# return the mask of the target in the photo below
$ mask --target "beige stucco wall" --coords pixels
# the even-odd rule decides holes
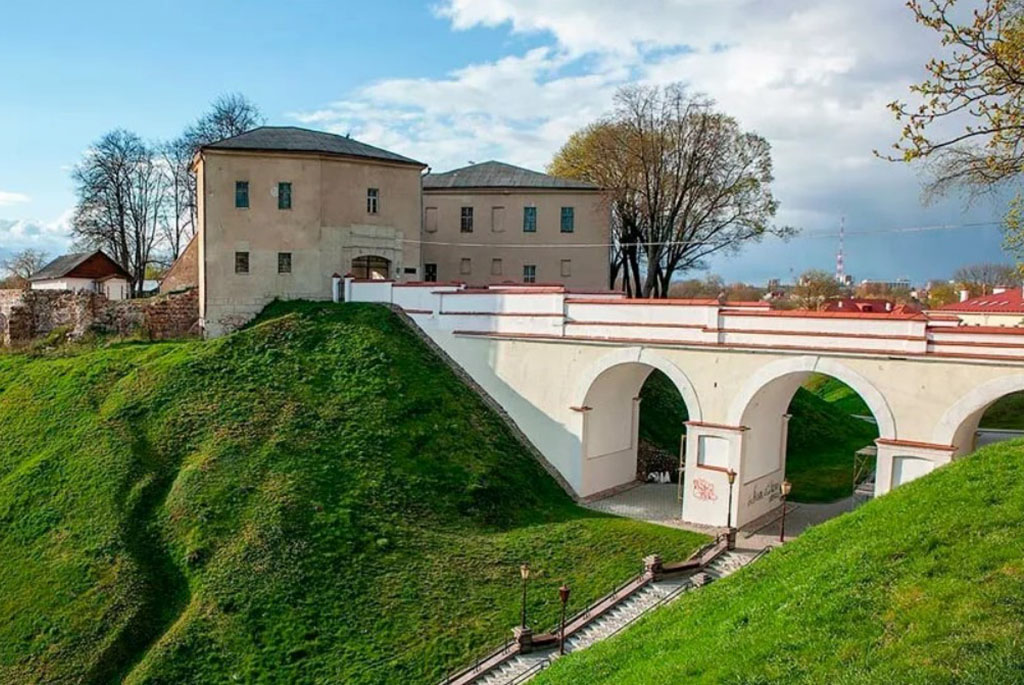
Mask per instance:
[[[391,279],[412,281],[420,277],[419,231],[420,225],[420,167],[413,165],[295,153],[248,153],[206,150],[198,162],[200,242],[200,312],[208,335],[218,335],[249,320],[273,299],[330,299],[332,274],[349,272],[354,257],[377,254],[391,261]],[[279,181],[292,183],[292,208],[287,210],[278,209],[276,195]],[[235,208],[235,181],[249,181],[249,208]],[[367,213],[366,194],[369,187],[379,188],[379,213]],[[235,274],[235,252],[249,252],[249,274]],[[278,274],[277,253],[292,253],[292,273]]]
[[[608,289],[610,228],[609,211],[601,193],[593,191],[521,191],[427,190],[423,193],[424,208],[422,262],[437,264],[437,280],[442,281],[463,281],[473,284],[488,284],[523,281],[523,265],[532,264],[537,266],[536,283],[563,283],[572,288],[594,290]],[[574,233],[560,233],[561,207],[574,206]],[[537,207],[537,230],[533,233],[523,232],[523,207]],[[461,233],[461,209],[464,205],[474,207],[474,229],[472,233]],[[427,217],[433,207],[436,212],[436,231],[431,231]],[[464,257],[471,259],[471,272],[467,274],[461,272],[461,261]],[[494,225],[495,208],[503,208],[503,223]],[[501,274],[492,273],[493,259],[501,259]],[[562,276],[562,260],[569,260],[570,276]],[[485,247],[468,246],[483,243]]]

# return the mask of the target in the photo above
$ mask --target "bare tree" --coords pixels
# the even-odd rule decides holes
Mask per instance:
[[[72,173],[78,198],[72,222],[72,231],[79,243],[104,250],[122,265],[132,277],[134,293],[141,293],[146,269],[158,236],[158,226],[162,220],[166,194],[166,181],[154,150],[133,133],[120,129],[106,134],[90,149]]]
[[[187,128],[183,136],[192,146],[192,154],[204,145],[243,133],[264,123],[264,118],[257,106],[240,93],[232,93],[219,96],[212,104],[210,110],[201,116],[197,121]]]
[[[161,238],[166,247],[171,262],[177,259],[185,245],[194,233],[195,225],[196,203],[194,199],[195,187],[195,180],[191,170],[193,154],[192,146],[185,136],[180,137],[160,146],[160,152],[167,190],[167,218],[161,224]]]
[[[21,251],[5,259],[0,260],[0,268],[5,273],[5,277],[0,283],[0,288],[23,288],[27,286],[29,277],[47,264],[48,258],[45,252],[29,248]]]
[[[714,102],[704,96],[689,94],[681,84],[663,88],[629,85],[616,94],[616,108],[611,116],[581,132],[590,146],[581,152],[580,139],[569,141],[550,166],[551,170],[595,182],[610,192],[619,221],[617,241],[621,269],[625,269],[627,290],[645,297],[666,297],[675,273],[703,267],[705,258],[716,252],[734,250],[767,234],[788,237],[795,230],[772,224],[778,205],[771,193],[772,169],[769,144],[759,135],[742,131],[734,119],[714,110]]]
[[[996,286],[1015,287],[1021,285],[1021,274],[1014,265],[997,263],[979,263],[958,268],[954,273],[953,280],[962,288],[969,290],[973,296],[991,294]]]

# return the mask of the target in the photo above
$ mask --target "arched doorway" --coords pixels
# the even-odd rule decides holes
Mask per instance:
[[[377,280],[385,280],[390,277],[391,269],[391,261],[383,257],[375,255],[367,255],[353,258],[350,271],[356,279]]]
[[[672,411],[690,417],[701,416],[692,385],[689,380],[674,364],[648,351],[625,349],[607,356],[596,365],[582,384],[582,402],[578,408],[583,414],[581,438],[580,494],[589,497],[635,481],[638,476],[638,447],[640,443],[640,430],[642,390],[653,372],[658,371],[656,391],[666,394],[674,394]],[[682,432],[683,425],[659,431],[658,436],[666,442],[665,448],[670,450],[673,431]]]
[[[792,484],[791,500],[816,504],[852,497],[859,484],[868,492],[873,492],[875,440],[879,437],[895,439],[895,423],[890,409],[877,389],[861,376],[834,360],[798,359],[770,363],[750,379],[731,408],[733,425],[743,427],[743,446],[736,492],[735,517],[742,524],[757,519],[781,507],[782,483],[787,480]]]
[[[961,456],[971,453],[977,448],[1001,438],[1016,437],[1014,433],[997,434],[1001,432],[1024,430],[1024,373],[991,380],[982,384],[962,398],[946,411],[935,430],[934,443],[955,446],[954,456]]]

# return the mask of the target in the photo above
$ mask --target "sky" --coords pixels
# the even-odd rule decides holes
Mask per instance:
[[[0,255],[31,246],[55,255],[69,248],[68,222],[75,200],[70,171],[94,139],[119,126],[154,141],[175,136],[220,94],[240,91],[259,105],[269,124],[305,126],[344,134],[421,160],[440,171],[491,158],[542,170],[570,134],[611,110],[614,91],[625,83],[682,83],[715,99],[719,108],[771,142],[779,223],[799,228],[801,236],[786,242],[773,238],[712,260],[710,269],[731,281],[787,280],[808,268],[834,269],[840,219],[846,224],[846,270],[857,279],[947,279],[956,267],[971,262],[1005,261],[998,224],[1006,203],[993,198],[968,205],[960,198],[922,203],[922,169],[880,160],[872,153],[894,143],[900,128],[885,104],[908,95],[908,86],[924,77],[924,64],[938,49],[935,34],[916,25],[908,9],[898,0],[631,0],[466,0],[349,2],[196,0],[97,2],[20,2],[5,8],[0,28]]]

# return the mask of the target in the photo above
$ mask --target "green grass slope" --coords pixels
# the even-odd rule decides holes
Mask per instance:
[[[789,406],[790,418],[787,447],[786,476],[793,484],[792,499],[803,502],[826,502],[849,496],[853,492],[854,464],[854,452],[873,443],[878,436],[877,427],[873,424],[854,418],[839,406],[823,399],[804,388],[799,388]]]
[[[804,384],[804,388],[835,407],[844,414],[866,416],[873,415],[866,403],[855,390],[841,381],[833,377],[821,374],[813,374]]]
[[[685,683],[901,683],[912,684],[979,683],[1003,684],[1024,682],[1024,440],[992,446],[813,529],[739,573],[681,599],[618,637],[562,660],[536,680],[537,685]]]
[[[527,559],[536,570],[529,601],[533,626],[548,627],[556,618],[558,583],[573,586],[573,605],[580,607],[638,570],[642,554],[657,551],[668,558],[685,557],[703,538],[679,531],[596,514],[577,507],[522,449],[499,420],[391,313],[377,306],[296,304],[273,306],[262,323],[218,341],[116,345],[59,356],[0,354],[0,682],[212,683],[217,682],[428,682],[503,638],[518,619],[518,564]]]
[[[981,428],[1024,430],[1024,392],[1018,392],[1004,396],[991,405],[984,413],[979,424]]]

